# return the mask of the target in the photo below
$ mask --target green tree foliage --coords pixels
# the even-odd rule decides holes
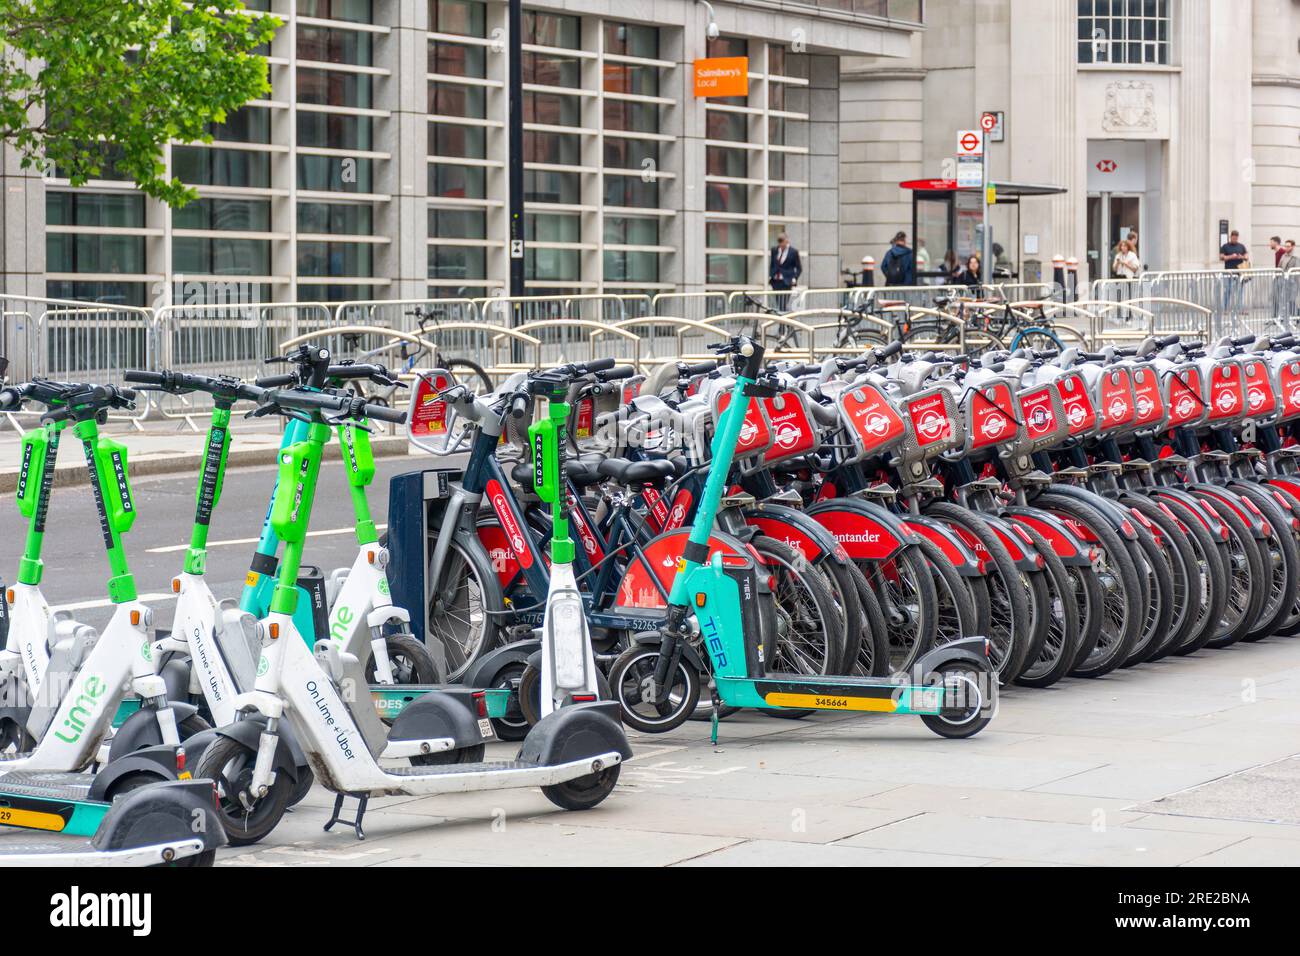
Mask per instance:
[[[5,45],[0,80],[0,137],[19,149],[24,167],[54,168],[76,186],[112,171],[137,183],[143,191],[176,207],[194,198],[194,191],[166,175],[162,152],[168,141],[209,142],[209,124],[224,122],[229,112],[269,91],[266,62],[256,50],[271,40],[281,21],[249,13],[240,0],[198,0],[191,6],[180,0],[0,0],[0,31]]]

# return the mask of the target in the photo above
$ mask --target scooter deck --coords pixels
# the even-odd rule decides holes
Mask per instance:
[[[758,679],[717,677],[716,681],[722,701],[729,705],[758,708],[870,712],[915,715],[935,715],[940,713],[943,701],[943,688],[895,682],[887,678],[842,676],[812,677],[797,674],[769,673]]]
[[[440,685],[401,685],[371,684],[370,688],[376,709],[382,719],[393,720],[404,710],[406,706],[427,692],[439,689]],[[500,718],[506,716],[511,692],[509,688],[476,688],[484,693],[487,706],[487,717]]]
[[[89,837],[94,834],[110,808],[111,804],[88,799],[93,777],[89,774],[29,771],[0,772],[0,826],[16,827]]]
[[[510,760],[428,766],[384,767],[384,775],[395,778],[408,777],[423,779],[408,790],[400,785],[378,792],[421,794],[445,793],[551,785],[575,779],[593,772],[593,764],[598,761],[604,769],[617,766],[625,759],[616,750],[555,764],[544,764],[530,761]]]
[[[381,718],[388,720],[396,719],[407,705],[428,691],[436,689],[437,685],[401,685],[371,684],[370,689],[375,707]],[[510,689],[484,688],[489,718],[501,718],[505,716],[509,707]],[[121,702],[113,720],[113,728],[119,728],[129,716],[140,708],[140,698],[128,697]]]

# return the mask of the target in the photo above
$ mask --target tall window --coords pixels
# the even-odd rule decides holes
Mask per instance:
[[[1078,0],[1078,63],[1149,64],[1167,65],[1170,61],[1170,0]]]

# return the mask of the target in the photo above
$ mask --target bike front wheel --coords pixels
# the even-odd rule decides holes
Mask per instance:
[[[642,733],[664,733],[676,729],[692,715],[699,701],[700,691],[700,675],[683,659],[679,659],[670,672],[663,688],[657,694],[653,687],[653,676],[660,659],[660,648],[656,645],[635,644],[620,655],[611,666],[608,676],[611,695],[619,704],[623,723]]]

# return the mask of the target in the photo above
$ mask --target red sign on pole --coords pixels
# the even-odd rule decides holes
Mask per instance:
[[[957,156],[981,156],[983,152],[983,134],[978,130],[960,130],[957,135]]]
[[[997,125],[997,117],[994,113],[986,112],[981,115],[980,122],[980,129],[987,133],[994,130]]]

